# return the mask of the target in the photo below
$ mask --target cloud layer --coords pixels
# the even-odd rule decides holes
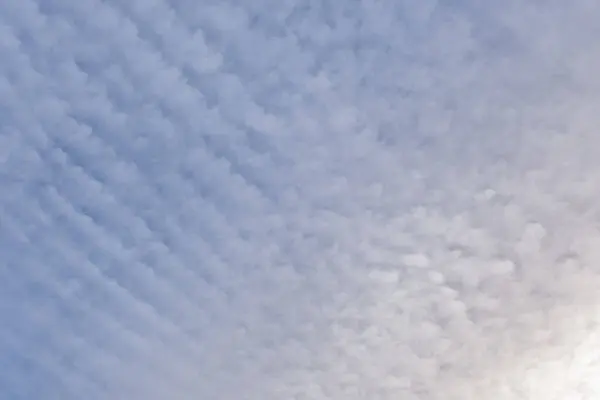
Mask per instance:
[[[0,2],[0,398],[18,399],[462,399],[592,399],[600,393],[594,377],[600,373],[600,268],[598,122],[600,49],[597,43],[600,6],[591,0],[510,2],[481,5],[474,1],[308,1],[23,0]]]

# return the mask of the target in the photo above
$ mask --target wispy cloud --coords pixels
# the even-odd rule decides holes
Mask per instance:
[[[311,1],[19,0],[0,3],[0,399],[343,399],[596,398],[600,315],[600,232],[598,134],[599,5],[585,0],[486,3],[419,1]]]

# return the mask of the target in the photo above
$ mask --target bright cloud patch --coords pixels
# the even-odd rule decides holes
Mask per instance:
[[[341,1],[8,0],[0,2],[0,399],[221,399],[226,400],[351,399],[596,399],[600,393],[600,157],[599,3],[591,1],[440,2],[423,0]]]

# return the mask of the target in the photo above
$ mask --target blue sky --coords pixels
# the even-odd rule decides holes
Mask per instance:
[[[600,393],[595,377],[600,373],[600,252],[598,89],[600,3],[585,0],[505,2],[409,0],[354,1],[227,0],[0,0],[0,399],[219,399],[223,400],[328,399],[592,399]]]

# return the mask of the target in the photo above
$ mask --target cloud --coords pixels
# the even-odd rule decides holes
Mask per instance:
[[[597,156],[597,66],[600,54],[595,42],[600,7],[587,1],[503,2],[502,6],[472,2],[398,1],[365,2],[211,1],[25,0],[0,4],[0,275],[0,389],[10,399],[342,399],[595,398],[600,311],[597,288],[600,283],[597,190],[600,166]]]

